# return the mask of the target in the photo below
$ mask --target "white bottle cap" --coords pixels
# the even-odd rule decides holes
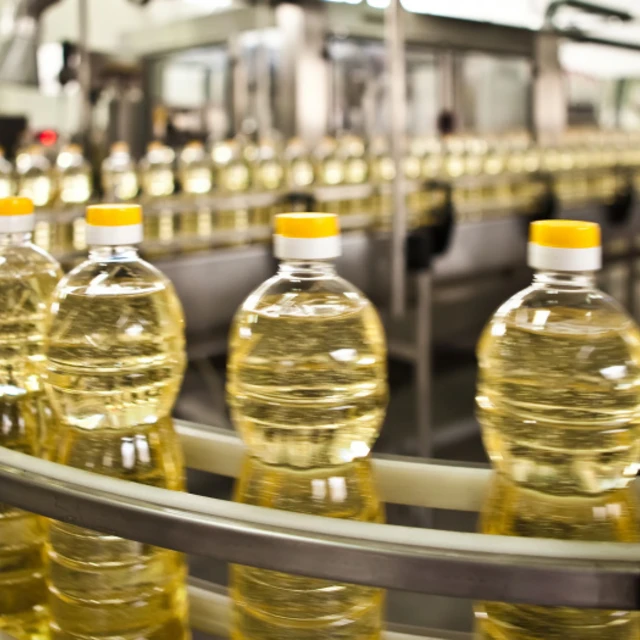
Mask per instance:
[[[86,239],[88,245],[129,245],[141,243],[143,239],[142,210],[139,205],[125,204],[106,204],[102,205],[94,205],[87,207],[86,218]]]
[[[598,271],[602,265],[602,255],[600,227],[596,223],[568,220],[545,220],[532,223],[530,227],[530,236],[528,254],[528,263],[530,267],[540,270],[577,272],[584,271]]]
[[[322,213],[288,213],[276,215],[275,219],[274,252],[277,258],[288,260],[320,260],[336,258],[341,255],[341,240],[338,216],[334,214]]]
[[[34,205],[31,199],[24,197],[8,197],[4,198],[0,198],[0,233],[28,233],[32,232],[35,226],[35,222]]]

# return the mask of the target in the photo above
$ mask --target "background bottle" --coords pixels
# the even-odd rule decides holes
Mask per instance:
[[[42,209],[51,205],[55,197],[55,186],[51,164],[47,158],[42,146],[34,144],[19,152],[16,159],[16,167],[18,182],[18,195],[32,200],[35,206]],[[50,211],[46,211],[39,215],[33,232],[35,244],[47,251],[52,251],[54,242],[53,222]]]
[[[331,261],[341,253],[337,216],[330,214],[285,214],[276,216],[275,254],[283,260],[278,273],[250,295],[236,316],[231,335],[228,394],[232,417],[254,459],[248,462],[236,493],[239,501],[298,512],[369,521],[383,519],[366,459],[381,427],[387,401],[386,350],[383,329],[374,307],[359,291],[338,276]],[[234,640],[376,640],[381,633],[382,591],[237,566],[231,573],[231,587],[235,602],[232,633]]]
[[[145,242],[152,246],[145,246],[146,253],[158,255],[158,251],[163,252],[161,247],[151,247],[155,244],[166,245],[174,241],[176,229],[176,218],[173,207],[167,200],[175,191],[175,175],[174,171],[175,153],[171,148],[158,141],[153,141],[148,145],[146,154],[139,163],[139,171],[142,193],[147,208],[144,223]]]
[[[139,186],[137,171],[126,142],[116,142],[111,146],[110,153],[102,163],[102,184],[104,196],[107,200],[120,201],[129,201],[134,199],[138,196]]]
[[[87,238],[90,249],[89,259],[70,272],[58,285],[52,306],[46,368],[46,384],[57,422],[58,440],[53,458],[56,462],[102,474],[174,490],[184,490],[183,456],[170,417],[185,366],[184,325],[181,308],[172,286],[161,273],[138,257],[135,246],[142,241],[142,217],[139,205],[106,205],[87,208]],[[49,540],[51,628],[54,640],[99,637],[153,638],[159,640],[182,640],[188,638],[185,582],[186,568],[182,554],[52,521]]]
[[[247,160],[244,150],[239,141],[231,139],[217,143],[212,148],[211,155],[214,168],[214,176],[217,193],[228,198],[232,196],[240,196],[233,199],[233,206],[222,206],[213,212],[213,225],[214,243],[219,244],[241,244],[246,241],[249,228],[249,211],[241,196],[247,194],[252,184],[251,166]]]
[[[483,334],[478,347],[479,373],[477,409],[487,450],[496,469],[515,488],[502,490],[490,502],[484,521],[487,532],[552,537],[625,540],[634,539],[636,534],[627,532],[634,517],[621,515],[626,524],[595,527],[599,505],[620,504],[620,496],[637,473],[640,414],[640,333],[632,320],[613,300],[596,288],[595,275],[601,264],[600,231],[596,224],[560,220],[533,223],[528,262],[536,271],[532,285],[506,302],[495,314]],[[635,614],[600,612],[564,612],[546,615],[545,637],[629,640],[636,638]],[[480,624],[486,638],[534,638],[542,617],[533,620],[520,605],[506,605],[492,609],[481,609]],[[505,626],[512,628],[507,636],[502,635]],[[532,512],[541,516],[530,522]],[[495,620],[486,621],[487,610]]]
[[[208,244],[212,231],[212,213],[208,204],[199,202],[202,197],[211,192],[213,186],[212,163],[201,141],[191,141],[182,150],[178,159],[178,175],[183,191],[184,210],[180,213],[179,230],[180,239],[186,248],[205,248]]]
[[[82,147],[75,144],[70,144],[63,147],[57,157],[55,168],[58,198],[58,210],[56,218],[55,238],[53,248],[56,253],[64,254],[73,251],[82,251],[86,248],[84,216],[78,211],[79,205],[84,205],[91,199],[93,191],[93,180],[91,164],[83,157]]]
[[[0,334],[0,445],[31,455],[40,455],[46,453],[41,445],[49,437],[50,413],[41,383],[46,313],[52,292],[61,274],[59,265],[47,254],[30,242],[35,220],[33,203],[24,197],[0,198],[0,302],[2,330]],[[43,640],[47,637],[48,621],[46,602],[47,598],[44,571],[44,521],[39,517],[19,510],[9,505],[0,505],[0,629],[20,640]]]

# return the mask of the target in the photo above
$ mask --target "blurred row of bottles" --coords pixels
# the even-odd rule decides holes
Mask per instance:
[[[151,142],[143,159],[136,163],[126,142],[115,143],[99,169],[99,185],[94,185],[94,171],[77,144],[63,145],[53,162],[42,147],[34,144],[18,152],[15,168],[0,156],[0,197],[16,193],[31,198],[42,213],[36,229],[36,243],[60,256],[86,249],[81,205],[103,197],[109,201],[140,201],[145,203],[147,248],[190,250],[268,240],[273,215],[286,210],[311,208],[342,215],[344,228],[389,228],[392,209],[392,185],[397,171],[387,139],[378,136],[368,143],[353,134],[336,138],[325,137],[311,150],[297,137],[283,144],[275,136],[256,143],[239,138],[216,143],[209,148],[200,141],[192,141],[178,152],[160,142]],[[408,140],[402,164],[411,228],[429,224],[446,203],[446,184],[453,184],[452,200],[459,218],[469,220],[532,212],[551,187],[563,205],[588,200],[611,202],[626,185],[640,186],[640,146],[637,134],[574,130],[553,144],[537,145],[523,132],[491,138],[462,135],[441,139],[422,137]]]

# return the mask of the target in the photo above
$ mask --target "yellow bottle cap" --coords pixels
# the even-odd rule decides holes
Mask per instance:
[[[324,213],[286,213],[275,216],[275,234],[287,238],[303,239],[326,238],[340,235],[340,229],[338,216],[334,214]]]
[[[17,216],[33,214],[34,212],[34,205],[32,199],[25,197],[6,197],[4,198],[0,198],[0,216]]]
[[[92,205],[86,208],[86,222],[90,225],[104,227],[113,227],[133,225],[137,225],[142,223],[142,209],[140,205],[124,204],[105,204],[101,205]]]
[[[532,223],[530,227],[530,243],[545,247],[561,249],[589,249],[601,247],[601,237],[600,226],[596,223],[568,220],[545,220]]]

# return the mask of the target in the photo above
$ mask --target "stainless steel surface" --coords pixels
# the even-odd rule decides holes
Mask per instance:
[[[420,457],[429,458],[434,455],[432,433],[431,416],[432,402],[432,317],[433,310],[432,287],[432,272],[428,269],[419,273],[416,278],[417,298],[417,314],[415,348],[415,369],[417,436],[417,452]]]
[[[139,57],[151,56],[209,45],[226,43],[230,37],[247,31],[256,31],[264,25],[263,16],[259,16],[254,7],[233,7],[227,10],[219,11],[187,20],[175,21],[165,25],[149,27],[128,35],[124,44],[125,53]],[[268,27],[275,26],[273,12],[268,17]]]
[[[556,606],[588,607],[632,610],[640,607],[636,596],[640,579],[640,544],[598,543],[546,540],[543,546],[536,540],[336,520],[233,503],[123,481],[59,465],[5,449],[0,449],[0,475],[3,487],[3,501],[40,514],[111,534],[195,554],[263,568],[333,580],[449,596]]]
[[[390,104],[391,152],[396,169],[392,190],[393,209],[392,214],[391,263],[391,294],[390,305],[393,316],[399,317],[404,314],[406,303],[406,265],[407,207],[405,179],[403,164],[406,152],[407,114],[406,99],[407,95],[404,26],[405,13],[400,0],[391,0],[385,14],[387,57],[388,62],[387,75]]]
[[[80,119],[80,131],[82,142],[86,153],[88,154],[89,150],[92,109],[91,98],[91,70],[89,36],[90,17],[89,16],[89,0],[78,0],[78,51],[80,56],[78,70],[78,79],[82,97]]]
[[[532,56],[535,36],[535,32],[525,29],[495,24],[455,19],[425,14],[406,13],[405,36],[407,42],[424,46],[463,50],[472,50],[515,55]],[[381,13],[363,3],[357,5],[328,3],[326,8],[327,22],[329,31],[343,37],[371,39],[383,39],[383,21]]]
[[[39,42],[39,21],[42,13],[60,0],[15,0],[11,5],[6,5],[4,19],[9,28],[4,30],[5,34],[0,42],[0,81],[11,83],[33,85],[38,85],[37,58],[37,49]]]

